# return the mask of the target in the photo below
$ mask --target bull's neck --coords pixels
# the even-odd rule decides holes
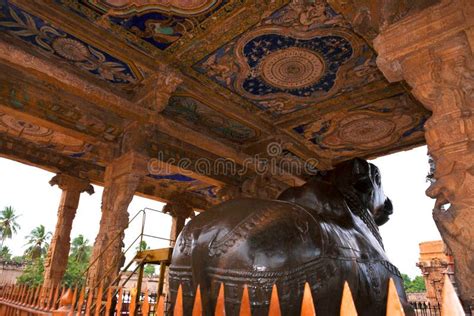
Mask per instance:
[[[363,204],[358,196],[354,192],[346,191],[342,191],[343,197],[344,195],[345,200],[352,212],[354,214],[360,218],[366,225],[376,239],[379,243],[383,250],[384,248],[383,242],[379,231],[378,226],[377,226],[373,217],[367,208],[363,206]]]

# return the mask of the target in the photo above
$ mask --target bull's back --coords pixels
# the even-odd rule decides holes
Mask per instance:
[[[178,286],[182,285],[186,310],[191,308],[195,289],[200,284],[204,303],[213,308],[220,284],[224,283],[226,287],[226,309],[231,316],[234,309],[238,310],[244,284],[248,285],[254,302],[262,302],[264,310],[268,302],[272,287],[277,281],[293,278],[295,273],[303,272],[302,265],[310,262],[321,255],[321,237],[318,225],[315,225],[315,220],[308,211],[301,207],[288,202],[253,199],[240,199],[223,203],[199,215],[184,228],[177,241],[170,269],[170,289],[173,302],[176,295]],[[253,311],[255,315],[260,314],[257,309]],[[294,289],[292,293],[300,292]],[[305,275],[300,273],[303,280]],[[289,299],[291,293],[287,293]]]
[[[273,283],[277,285],[283,315],[296,315],[299,311],[305,282],[310,282],[314,296],[318,301],[318,313],[325,315],[337,315],[339,310],[339,302],[336,298],[341,297],[344,281],[347,280],[356,294],[360,283],[378,283],[383,288],[385,280],[366,280],[366,275],[382,268],[376,261],[367,261],[367,264],[360,264],[360,243],[355,243],[354,230],[325,221],[301,207],[288,202],[253,199],[240,199],[223,203],[199,215],[184,228],[177,241],[173,255],[169,278],[170,282],[171,301],[174,302],[179,284],[182,286],[185,315],[191,314],[196,286],[200,285],[205,315],[212,315],[220,285],[225,283],[226,311],[228,315],[238,315],[243,287],[247,284],[252,304],[252,315],[267,315]]]

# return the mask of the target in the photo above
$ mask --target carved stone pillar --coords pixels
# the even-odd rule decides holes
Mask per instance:
[[[176,240],[183,229],[184,228],[186,219],[194,216],[193,209],[185,203],[184,203],[177,198],[172,203],[167,203],[163,209],[163,213],[169,213],[172,217],[172,221],[170,233],[170,247],[174,247],[176,243]],[[164,281],[163,290],[163,294],[168,295],[169,293],[169,269],[164,265],[160,267],[160,275],[163,275]]]
[[[64,174],[56,174],[49,183],[53,186],[56,185],[62,190],[61,200],[58,209],[57,222],[54,234],[51,241],[46,259],[44,265],[45,267],[43,287],[49,288],[60,283],[62,279],[67,266],[70,247],[70,233],[72,228],[72,224],[78,207],[80,195],[84,191],[90,194],[94,194],[94,190],[88,180],[82,179]]]
[[[140,182],[147,171],[147,159],[143,156],[134,152],[130,152],[123,155],[108,165],[105,172],[104,189],[102,199],[102,214],[99,231],[95,241],[90,263],[95,262],[88,274],[87,282],[88,286],[96,286],[103,277],[104,284],[108,284],[116,277],[124,263],[125,258],[122,252],[124,232],[128,225],[129,218],[128,207],[133,197]]]
[[[185,204],[181,202],[175,202],[173,203],[169,203],[165,206],[163,210],[165,213],[169,213],[172,217],[172,224],[170,234],[170,246],[173,247],[177,238],[184,227],[186,219],[192,217],[194,214],[192,208]]]
[[[444,240],[454,257],[456,279],[461,298],[466,305],[474,305],[474,135],[474,61],[473,57],[474,39],[474,3],[470,0],[446,0],[417,14],[409,16],[385,29],[374,41],[374,45],[379,54],[377,64],[389,81],[405,80],[413,88],[412,93],[432,112],[432,116],[425,125],[425,135],[429,151],[436,164],[435,181],[427,191],[427,195],[436,199],[433,216]],[[442,205],[450,204],[447,210]]]

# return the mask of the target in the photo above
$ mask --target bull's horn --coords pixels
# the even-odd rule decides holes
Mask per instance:
[[[356,175],[363,175],[368,173],[368,162],[360,158],[355,158],[353,161],[353,174]]]

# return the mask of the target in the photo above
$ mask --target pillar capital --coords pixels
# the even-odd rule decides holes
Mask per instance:
[[[172,221],[170,233],[170,246],[174,247],[177,239],[179,235],[183,229],[185,225],[186,219],[194,216],[194,212],[193,208],[179,198],[179,197],[175,197],[172,202],[166,204],[163,209],[163,213],[169,213],[172,217]]]
[[[407,79],[406,72],[426,73],[426,69],[410,67],[410,60],[417,63],[421,62],[430,64],[439,58],[436,53],[442,52],[444,58],[459,54],[456,50],[466,45],[465,49],[471,53],[474,48],[474,21],[472,17],[474,13],[474,3],[469,0],[442,0],[439,4],[427,8],[420,12],[408,16],[398,22],[387,27],[375,38],[373,43],[378,55],[377,64],[386,77],[391,82]],[[447,45],[454,49],[445,50]]]
[[[165,213],[169,213],[172,217],[176,217],[180,218],[185,219],[192,217],[194,215],[194,211],[192,207],[191,207],[185,203],[179,200],[174,200],[173,202],[169,203],[168,203],[164,206],[163,211]]]
[[[57,173],[49,182],[50,186],[58,185],[59,188],[64,191],[75,191],[81,193],[86,192],[91,196],[94,192],[94,187],[90,184],[89,180],[80,178],[66,174],[62,173]]]
[[[117,179],[122,177],[137,176],[141,177],[148,173],[148,164],[149,158],[141,153],[134,151],[129,151],[124,154],[113,160],[106,168],[105,181],[110,180]]]

